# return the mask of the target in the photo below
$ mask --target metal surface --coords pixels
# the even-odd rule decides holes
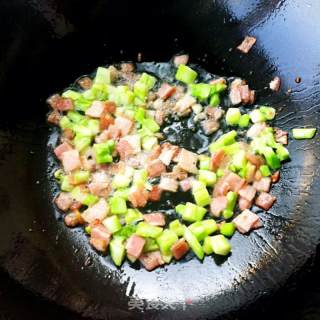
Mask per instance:
[[[80,74],[88,73],[98,65],[121,60],[134,60],[141,51],[145,60],[166,61],[176,52],[184,50],[191,54],[192,60],[213,73],[240,76],[247,79],[252,88],[258,89],[258,101],[269,101],[280,111],[276,125],[287,130],[295,126],[308,125],[317,126],[319,122],[319,64],[320,60],[319,27],[320,4],[302,1],[206,1],[175,1],[156,3],[121,1],[94,1],[90,2],[68,1],[0,1],[0,18],[1,24],[0,89],[2,109],[0,143],[0,171],[3,178],[0,182],[1,213],[0,263],[7,272],[25,286],[40,294],[87,316],[96,318],[191,319],[214,318],[245,307],[267,294],[274,292],[294,273],[299,269],[314,252],[319,240],[320,222],[318,211],[319,198],[319,139],[308,141],[291,141],[289,147],[293,159],[283,167],[281,182],[272,189],[279,199],[270,212],[261,214],[265,227],[247,236],[236,235],[231,241],[235,252],[225,261],[218,261],[209,256],[202,263],[195,259],[176,263],[152,272],[134,269],[127,264],[117,270],[109,260],[100,256],[90,248],[82,232],[65,228],[57,219],[53,206],[51,188],[47,175],[52,168],[47,167],[47,146],[48,129],[43,120],[46,112],[45,99],[49,94],[66,86]],[[232,50],[246,34],[255,35],[259,41],[247,57]],[[265,88],[274,75],[280,75],[283,83],[281,93],[272,95]],[[129,309],[135,298],[152,307],[141,312],[138,308]],[[302,83],[296,85],[294,78],[301,75]],[[285,92],[292,87],[290,96]]]

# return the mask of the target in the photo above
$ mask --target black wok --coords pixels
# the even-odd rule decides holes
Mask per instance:
[[[48,141],[50,130],[45,122],[46,107],[45,100],[48,95],[68,85],[79,75],[91,72],[98,65],[125,60],[135,60],[140,51],[145,61],[167,61],[174,54],[182,50],[190,53],[193,62],[200,64],[214,74],[237,75],[247,79],[251,86],[257,89],[259,99],[275,106],[279,112],[275,125],[287,130],[293,127],[308,125],[317,127],[319,122],[320,4],[314,1],[309,3],[297,0],[195,1],[180,0],[156,2],[132,1],[106,1],[13,0],[0,2],[0,70],[1,114],[0,123],[0,173],[1,222],[0,227],[0,265],[15,279],[36,293],[89,317],[119,319],[197,319],[214,318],[242,308],[275,291],[285,283],[289,276],[297,271],[315,251],[320,236],[319,199],[319,164],[320,151],[318,139],[306,142],[291,141],[289,148],[292,155],[292,161],[284,165],[281,182],[272,191],[279,199],[270,212],[261,214],[265,228],[244,236],[236,235],[232,240],[234,251],[225,262],[208,257],[202,263],[195,259],[172,264],[153,272],[133,268],[126,264],[120,269],[116,269],[109,260],[100,256],[90,248],[82,231],[65,228],[53,206],[54,186],[48,177],[52,169],[47,160],[53,141]],[[257,44],[249,55],[241,55],[233,49],[247,33],[258,38]],[[272,95],[265,88],[275,74],[282,78],[281,93]],[[298,84],[294,81],[298,75],[303,81]]]

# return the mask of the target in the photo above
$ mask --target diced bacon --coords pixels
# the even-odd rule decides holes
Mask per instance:
[[[93,102],[90,107],[86,110],[85,115],[86,115],[93,118],[100,118],[102,115],[105,109],[105,107],[104,102],[100,101],[93,101]]]
[[[186,115],[191,112],[191,106],[196,103],[196,99],[190,95],[188,94],[185,95],[177,101],[173,109],[176,112],[180,115],[182,116]]]
[[[271,208],[276,200],[276,197],[275,197],[270,194],[266,192],[261,192],[257,198],[256,197],[255,203],[257,206],[267,211],[268,210]]]
[[[247,185],[243,187],[239,190],[239,195],[249,201],[249,202],[253,200],[256,194],[256,190],[253,186],[249,185]]]
[[[121,135],[121,130],[113,124],[111,126],[110,124],[106,132],[106,137],[107,139],[111,139],[115,140],[119,138]]]
[[[64,152],[69,151],[73,149],[71,145],[69,143],[65,142],[61,144],[54,149],[54,152],[55,154],[58,159],[62,160],[62,155]]]
[[[172,172],[165,173],[166,177],[169,177],[173,179],[181,181],[182,180],[186,179],[188,177],[188,173],[184,170],[178,165],[174,165],[172,169]]]
[[[259,181],[255,181],[253,184],[253,186],[257,191],[262,192],[268,192],[270,190],[271,184],[271,178],[269,177],[262,177]]]
[[[238,203],[239,208],[242,212],[243,211],[246,209],[250,209],[252,206],[253,201],[252,203],[252,201],[248,201],[246,198],[240,197]]]
[[[81,208],[82,204],[80,201],[76,201],[74,199],[70,207],[71,212],[72,211],[79,210]]]
[[[159,123],[160,127],[164,122],[166,116],[166,112],[164,110],[158,109],[155,112],[155,114],[154,118],[158,125]]]
[[[256,99],[256,91],[254,90],[250,90],[250,97],[249,104],[254,104],[254,103]]]
[[[162,188],[161,190],[158,185],[154,185],[153,187],[152,185],[152,189],[149,193],[148,200],[152,202],[155,202],[160,200],[162,192]]]
[[[162,190],[173,192],[177,192],[178,188],[179,185],[177,180],[173,178],[164,176],[162,174],[159,186]]]
[[[79,225],[84,223],[83,219],[82,219],[81,215],[78,210],[76,210],[72,212],[67,214],[64,219],[66,226],[71,227],[75,227]]]
[[[197,173],[197,167],[198,155],[183,148],[181,148],[178,157],[178,166],[184,170],[190,173]]]
[[[158,159],[161,153],[161,149],[160,145],[156,145],[152,150],[148,157],[148,161],[152,161],[153,160]]]
[[[192,181],[193,183],[194,178],[190,177],[188,178],[186,178],[180,181],[180,188],[185,192],[189,191],[192,187]]]
[[[166,172],[166,166],[158,159],[152,161],[147,164],[147,168],[148,176],[151,177],[156,177],[160,176],[163,172]]]
[[[186,242],[184,238],[180,238],[171,248],[171,250],[172,254],[176,260],[180,260],[189,250],[189,246],[187,242]]]
[[[167,83],[163,83],[159,89],[158,88],[157,94],[161,99],[165,100],[171,96],[176,90],[176,88],[175,87],[170,85]]]
[[[88,185],[90,192],[94,195],[101,197],[107,197],[109,194],[111,190],[110,185],[110,178],[105,172],[101,171],[98,171],[92,174],[91,182]]]
[[[220,78],[211,80],[211,81],[208,83],[212,85],[217,84],[225,84],[227,83],[225,78],[221,78],[223,77]]]
[[[211,157],[211,170],[212,168],[215,172],[218,169],[224,160],[226,155],[224,151],[225,150],[220,149],[220,150],[213,153]]]
[[[133,191],[131,191],[128,197],[128,199],[131,203],[133,207],[137,208],[138,207],[144,207],[147,203],[149,195],[149,193],[146,189],[142,187],[138,187]]]
[[[227,194],[230,189],[230,185],[225,180],[225,176],[221,178],[220,178],[216,184],[215,184],[213,192],[213,197],[223,196]]]
[[[266,124],[264,123],[255,123],[249,128],[246,135],[250,138],[254,138],[258,136],[259,136],[260,133],[266,128]]]
[[[237,46],[237,49],[243,53],[247,54],[256,42],[256,38],[251,36],[246,36],[240,45]]]
[[[114,113],[116,110],[116,104],[112,101],[104,101],[104,108],[105,112],[110,113]]]
[[[122,63],[120,67],[121,71],[125,73],[130,73],[134,71],[134,65],[131,63]]]
[[[61,114],[57,110],[53,110],[48,116],[47,121],[50,123],[55,125],[59,125],[60,120],[61,118]]]
[[[231,192],[232,191],[237,192],[242,188],[245,183],[245,179],[242,179],[241,177],[236,174],[232,172],[231,172],[227,174],[225,178],[225,182],[229,184]]]
[[[73,200],[70,194],[69,193],[61,192],[55,199],[54,201],[56,205],[59,209],[63,211],[67,211],[70,207],[72,204]]]
[[[280,89],[281,84],[281,80],[280,77],[276,76],[269,84],[269,88],[273,91],[279,91]]]
[[[189,55],[185,54],[181,55],[179,55],[175,56],[173,61],[175,66],[177,67],[178,66],[182,64],[187,64],[189,60]]]
[[[250,167],[249,165],[246,173],[246,177],[245,177],[247,182],[250,183],[254,181],[256,171],[256,167],[255,165],[251,165]]]
[[[250,101],[250,93],[249,86],[247,85],[243,85],[239,86],[239,88],[241,97],[241,101],[245,104],[248,104]]]
[[[144,214],[143,217],[144,220],[151,225],[156,226],[164,226],[165,224],[165,217],[163,213],[158,212],[156,213]]]
[[[264,159],[259,155],[256,155],[252,153],[247,153],[246,155],[246,159],[251,162],[251,163],[257,167],[259,167],[265,163]]]
[[[143,238],[135,234],[132,234],[128,239],[126,245],[127,254],[135,259],[138,259],[141,255],[143,251],[143,248],[146,242],[147,241]]]
[[[66,111],[73,110],[74,107],[73,102],[71,99],[67,98],[61,98],[58,103],[56,107],[58,110],[62,111]]]
[[[119,153],[121,161],[122,160],[126,160],[130,155],[134,155],[135,154],[134,150],[128,141],[126,140],[121,139],[116,145],[116,151]]]
[[[239,88],[240,87],[233,87],[235,88],[231,88],[229,95],[230,100],[232,105],[236,105],[241,103],[242,99],[241,101],[241,92]]]
[[[219,129],[220,125],[218,121],[214,119],[207,119],[202,121],[201,122],[201,126],[203,130],[206,135],[209,135],[215,132]]]
[[[61,141],[67,142],[73,139],[75,135],[75,133],[71,130],[73,129],[68,128],[64,128],[62,134]]]
[[[262,178],[263,177],[261,171],[259,170],[257,170],[254,177],[254,181],[260,181]]]
[[[218,120],[223,116],[224,112],[222,108],[218,107],[213,107],[209,106],[205,108],[205,113],[208,117],[210,119]]]
[[[283,144],[283,145],[287,145],[288,143],[288,132],[282,130],[278,128],[274,128],[275,132],[275,138],[276,142]]]
[[[101,221],[105,219],[109,212],[109,207],[105,199],[101,198],[97,203],[87,209],[82,213],[82,217],[86,222],[90,223],[96,220],[97,220]]]
[[[99,251],[104,252],[106,251],[109,244],[111,238],[111,234],[108,229],[104,226],[100,224],[93,226],[91,232],[90,243],[95,249]]]
[[[111,114],[107,112],[105,112],[101,115],[100,120],[100,129],[103,130],[108,129],[110,125],[114,124],[115,121]]]
[[[213,198],[210,205],[210,213],[215,217],[219,217],[224,209],[226,209],[227,205],[227,197],[225,196],[219,196],[214,198]]]
[[[70,172],[74,170],[78,169],[81,167],[81,163],[79,153],[77,150],[70,150],[62,153],[62,162],[64,169],[65,172]]]
[[[128,135],[120,139],[120,143],[122,141],[124,141],[128,142],[132,149],[133,154],[137,154],[141,152],[141,137],[139,135],[135,134],[136,135]]]
[[[122,138],[123,137],[129,134],[133,128],[134,124],[135,123],[131,120],[127,118],[123,117],[116,117],[115,122],[115,127],[119,129],[121,133]]]
[[[164,262],[160,253],[160,251],[151,251],[153,252],[146,253],[141,255],[139,259],[143,266],[149,271],[151,271],[159,266],[164,264],[166,262]]]
[[[280,177],[280,171],[278,171],[274,172],[271,176],[271,182],[273,183],[277,183],[279,181]]]
[[[81,87],[82,88],[86,90],[90,89],[92,86],[93,82],[91,78],[87,77],[84,77],[82,78],[77,81],[78,83]]]
[[[260,219],[259,216],[247,209],[246,209],[234,219],[233,220],[233,221],[236,226],[237,230],[241,233],[247,233],[251,230],[254,229]]]
[[[136,154],[138,155],[131,156],[126,159],[126,163],[127,165],[132,167],[133,168],[145,168],[145,166],[147,162],[148,158],[148,154],[146,152],[142,152],[140,153]]]
[[[179,147],[174,145],[172,145],[169,143],[164,143],[161,147],[161,153],[159,157],[159,161],[160,159],[167,167],[171,162],[171,161],[176,155],[179,151]]]

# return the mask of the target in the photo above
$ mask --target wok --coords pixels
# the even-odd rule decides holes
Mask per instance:
[[[270,212],[260,214],[265,227],[244,237],[238,234],[232,239],[233,253],[225,262],[208,256],[202,264],[196,259],[180,261],[151,272],[131,267],[126,262],[120,270],[113,266],[109,259],[101,256],[91,249],[82,231],[65,228],[51,202],[57,188],[49,177],[53,168],[47,157],[56,141],[48,139],[51,130],[45,123],[46,106],[45,100],[50,94],[67,86],[79,76],[90,72],[99,65],[125,60],[135,60],[140,51],[144,61],[168,61],[172,55],[182,50],[190,53],[192,62],[200,64],[210,72],[227,76],[236,75],[247,79],[252,88],[257,89],[259,99],[275,106],[279,112],[275,125],[287,130],[297,126],[317,126],[319,122],[320,4],[315,2],[277,0],[207,1],[176,0],[155,2],[117,0],[111,1],[12,0],[0,2],[1,31],[0,86],[1,97],[0,142],[0,197],[2,205],[0,231],[0,263],[7,273],[30,290],[86,316],[101,319],[196,319],[215,318],[243,308],[274,292],[314,254],[320,236],[320,220],[318,211],[320,182],[318,161],[320,154],[318,139],[310,141],[289,141],[292,160],[284,165],[281,182],[274,186],[273,193],[279,198]],[[257,37],[257,44],[247,56],[232,49],[248,34]],[[282,78],[281,92],[273,95],[265,87],[276,74]],[[297,76],[301,77],[302,83],[294,83]]]

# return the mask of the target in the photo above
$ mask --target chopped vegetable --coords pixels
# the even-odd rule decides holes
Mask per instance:
[[[294,128],[296,129],[292,129],[292,132],[293,138],[298,140],[303,139],[312,139],[314,136],[317,130],[316,128]]]
[[[197,72],[193,70],[189,67],[183,64],[181,64],[180,66],[179,64],[176,74],[176,79],[187,84],[190,84],[194,82],[197,77]]]

